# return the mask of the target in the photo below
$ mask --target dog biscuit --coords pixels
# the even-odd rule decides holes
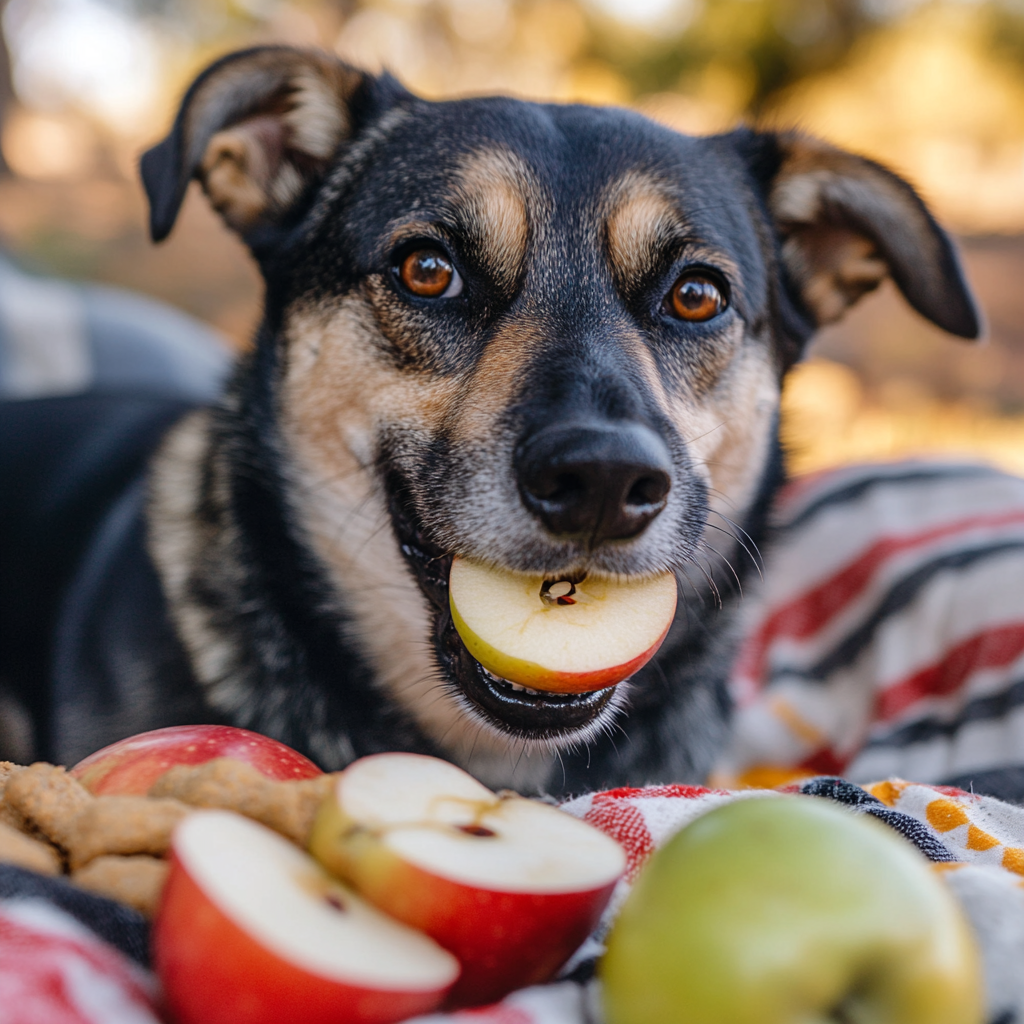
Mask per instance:
[[[97,857],[71,874],[71,882],[84,889],[131,906],[147,917],[154,917],[168,873],[169,863],[165,860],[147,855],[117,855],[105,854]]]
[[[273,829],[302,847],[306,846],[317,811],[332,783],[333,776],[325,775],[299,781],[272,781],[248,764],[228,758],[219,758],[196,767],[178,766],[165,773],[150,790],[150,797],[172,797],[192,806],[233,810]]]
[[[60,848],[68,849],[68,841],[72,834],[72,826],[78,814],[96,799],[62,768],[43,762],[39,762],[11,774],[4,790],[5,803],[32,827]]]
[[[56,848],[42,840],[36,839],[5,823],[0,823],[0,863],[15,865],[45,875],[52,876],[61,874],[63,870],[62,858]]]
[[[97,796],[76,814],[66,830],[63,845],[67,852],[72,872],[99,856],[107,854],[145,854],[159,856],[168,851],[174,827],[191,809],[177,800],[132,796]]]
[[[17,773],[24,770],[24,767],[8,761],[0,761],[0,823],[6,824],[21,831],[26,831],[28,827],[22,814],[14,809],[6,800],[5,791],[9,780]]]

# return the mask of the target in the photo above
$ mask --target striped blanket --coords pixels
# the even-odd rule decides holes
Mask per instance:
[[[717,767],[711,788],[678,785],[592,793],[567,802],[565,809],[613,835],[627,850],[630,867],[597,931],[571,961],[560,982],[515,993],[496,1006],[418,1019],[417,1024],[598,1024],[600,999],[594,972],[605,934],[646,859],[682,826],[726,801],[777,796],[770,787],[836,801],[853,813],[873,815],[899,832],[943,873],[973,925],[984,956],[989,1024],[1024,1024],[1024,809],[1003,800],[1024,801],[1024,481],[979,466],[904,463],[837,470],[794,481],[780,494],[761,587],[745,599],[745,637],[731,681],[737,708],[731,742]],[[6,883],[0,869],[0,963],[20,952],[24,970],[0,972],[0,1020],[14,1006],[19,1024],[80,1020],[103,1024],[157,1024],[152,980],[108,945],[99,953],[76,921],[63,918],[58,899],[39,904],[38,881]],[[49,959],[30,954],[47,934],[59,935],[61,955]],[[92,923],[91,909],[77,918]]]
[[[1024,481],[981,466],[921,463],[846,468],[796,480],[781,493],[775,512],[776,543],[770,549],[761,593],[747,603],[746,639],[734,668],[732,689],[737,708],[732,740],[715,776],[719,784],[777,784],[791,774],[837,774],[857,782],[896,776],[923,782],[943,782],[1013,800],[1024,799]]]

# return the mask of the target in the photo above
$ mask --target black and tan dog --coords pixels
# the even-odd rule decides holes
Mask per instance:
[[[907,183],[873,163],[801,136],[744,130],[711,138],[685,138],[625,110],[543,105],[499,98],[432,103],[316,52],[265,47],[229,56],[209,68],[188,91],[171,135],[142,158],[155,240],[170,233],[189,182],[198,179],[214,207],[251,247],[266,281],[265,317],[256,341],[217,408],[193,412],[169,433],[151,469],[147,540],[174,630],[154,631],[146,602],[120,608],[137,657],[108,680],[107,716],[65,715],[63,729],[85,750],[132,728],[197,717],[221,719],[278,736],[332,769],[363,753],[395,748],[440,753],[494,784],[555,791],[705,776],[728,722],[727,678],[735,631],[733,606],[765,536],[765,512],[781,477],[777,430],[780,384],[813,332],[890,275],[913,308],[949,332],[974,338],[979,324],[950,243]],[[673,569],[681,582],[678,618],[658,656],[630,681],[595,693],[551,696],[515,688],[485,672],[460,642],[448,612],[447,575],[453,553],[553,577],[581,571],[627,577]]]

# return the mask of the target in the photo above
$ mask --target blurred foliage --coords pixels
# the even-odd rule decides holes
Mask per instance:
[[[451,54],[465,57],[466,45],[487,51],[521,49],[516,43],[558,52],[575,64],[601,63],[623,78],[632,99],[664,91],[697,92],[727,77],[743,92],[744,107],[753,115],[764,109],[772,97],[801,80],[842,65],[858,42],[931,8],[954,7],[969,8],[972,19],[984,24],[985,46],[994,58],[1024,65],[1024,4],[1019,0],[670,0],[655,6],[655,18],[641,17],[651,4],[630,5],[629,0],[296,0],[293,4],[271,0],[103,0],[113,6],[150,20],[202,51],[280,27],[283,11],[301,12],[328,33],[364,11],[386,12],[393,25],[405,21],[421,37],[441,43]]]
[[[743,119],[798,126],[889,164],[915,184],[944,222],[962,235],[966,266],[988,320],[991,344],[982,349],[958,346],[909,310],[890,285],[857,306],[842,324],[826,329],[814,345],[819,358],[793,376],[786,398],[786,431],[795,468],[809,469],[844,461],[948,450],[978,453],[1024,472],[1024,149],[1024,0],[0,0],[17,96],[3,124],[2,150],[16,174],[0,180],[0,236],[29,263],[44,271],[134,287],[169,301],[213,323],[239,346],[246,344],[259,314],[260,280],[244,248],[192,190],[171,240],[155,248],[145,235],[145,204],[136,179],[137,154],[166,130],[184,87],[208,61],[233,48],[268,42],[321,46],[370,71],[387,66],[412,89],[428,97],[504,92],[541,100],[628,104],[680,131],[721,131]]]
[[[770,96],[808,75],[835,67],[845,59],[857,39],[878,27],[879,20],[861,0],[708,0],[683,30],[637,39],[631,47],[621,47],[616,32],[607,25],[595,36],[594,53],[621,72],[632,84],[637,94],[679,90],[685,93],[699,91],[724,73],[741,83],[746,92],[745,107],[756,115]]]

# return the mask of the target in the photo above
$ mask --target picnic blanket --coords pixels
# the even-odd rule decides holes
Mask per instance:
[[[605,935],[639,870],[653,851],[694,818],[731,799],[776,799],[779,790],[836,801],[855,814],[870,814],[898,831],[941,871],[973,925],[984,958],[989,1024],[1024,1024],[1024,808],[1014,802],[1024,800],[1024,482],[983,466],[919,463],[847,468],[796,480],[778,496],[762,584],[745,598],[742,644],[731,683],[736,710],[731,739],[707,787],[672,785],[589,793],[564,803],[564,809],[616,837],[626,849],[630,866],[597,930],[567,965],[561,981],[517,992],[493,1007],[418,1018],[416,1024],[600,1024],[598,982],[593,975]],[[67,884],[0,867],[0,1024],[149,1024],[159,1018],[153,978],[146,973],[142,921],[134,913],[90,896],[84,903],[69,896]],[[47,929],[61,933],[59,956],[35,957]]]
[[[0,1021],[4,1024],[155,1024],[160,1019],[156,980],[144,968],[143,921],[135,913],[103,899],[76,892],[67,884],[10,867],[0,869]],[[987,990],[989,1024],[1024,1022],[1024,831],[1024,808],[951,788],[888,780],[863,788],[836,777],[821,777],[781,787],[785,791],[836,801],[854,813],[874,816],[907,837],[942,873],[967,913],[982,950]],[[627,850],[628,867],[599,926],[562,972],[566,980],[517,992],[491,1007],[416,1018],[416,1024],[597,1024],[600,1020],[598,981],[593,972],[603,949],[602,941],[644,863],[665,841],[695,818],[731,800],[777,798],[778,791],[753,789],[733,791],[678,785],[620,789],[586,795],[564,803],[563,809],[614,836]]]

